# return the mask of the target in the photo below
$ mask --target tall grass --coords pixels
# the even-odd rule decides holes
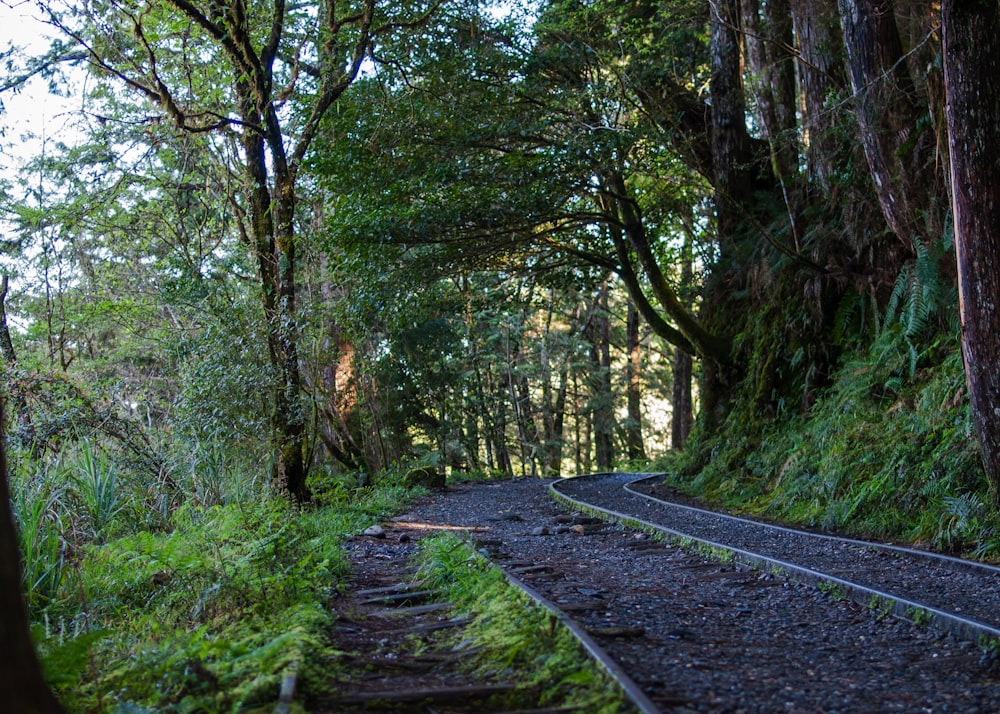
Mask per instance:
[[[22,590],[29,610],[37,610],[52,600],[59,592],[66,574],[68,545],[63,535],[66,488],[51,477],[50,470],[39,464],[34,470],[11,474],[11,506],[17,526],[21,549],[22,571]]]
[[[22,473],[12,481],[13,507],[18,520],[25,568],[25,591],[50,681],[70,711],[180,711],[221,712],[242,711],[273,702],[284,669],[294,660],[321,662],[326,655],[325,632],[330,623],[334,595],[347,569],[340,545],[345,537],[402,508],[408,491],[396,486],[358,488],[345,484],[328,503],[302,508],[271,492],[267,484],[268,465],[249,452],[214,443],[177,444],[164,472],[152,482],[123,468],[96,442],[83,439],[47,460],[21,458]],[[300,684],[307,689],[323,675],[306,667]]]
[[[106,453],[95,449],[89,439],[83,439],[79,452],[69,465],[71,482],[76,495],[80,498],[89,520],[89,526],[94,537],[102,541],[115,519],[126,506],[128,495],[122,487],[115,464],[111,462]]]

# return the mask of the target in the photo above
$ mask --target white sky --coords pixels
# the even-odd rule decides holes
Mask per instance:
[[[66,127],[70,112],[79,107],[79,100],[50,94],[47,80],[35,77],[19,92],[6,92],[2,94],[3,111],[0,115],[0,125],[3,129],[3,135],[0,139],[0,174],[11,179],[13,171],[39,151],[42,138],[54,138]],[[5,49],[12,45],[28,56],[46,52],[51,36],[50,29],[35,17],[33,4],[16,0],[0,0],[0,47]]]

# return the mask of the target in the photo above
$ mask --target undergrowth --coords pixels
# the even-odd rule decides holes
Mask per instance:
[[[532,695],[532,706],[555,707],[596,714],[631,711],[632,707],[610,677],[591,660],[569,630],[561,625],[553,615],[508,583],[503,574],[466,542],[451,534],[442,534],[422,541],[418,559],[420,579],[430,587],[444,591],[459,611],[473,614],[473,622],[462,632],[462,637],[472,638],[479,647],[466,664],[485,679],[515,677]]]
[[[305,692],[321,679],[309,667],[329,654],[326,634],[332,614],[331,598],[348,569],[340,547],[344,537],[399,509],[413,492],[396,485],[401,479],[384,478],[370,488],[330,481],[320,491],[319,503],[300,508],[248,476],[239,461],[204,451],[173,478],[186,488],[186,498],[178,494],[164,514],[159,503],[88,443],[78,451],[31,470],[24,465],[14,477],[14,509],[20,528],[27,597],[46,674],[68,711],[131,714],[151,712],[270,712],[278,695],[281,677],[292,663],[300,663],[300,688]]]
[[[749,514],[866,537],[925,544],[937,549],[992,560],[1000,559],[1000,521],[989,506],[992,497],[983,472],[968,405],[962,361],[956,338],[939,338],[919,351],[902,326],[889,325],[868,348],[845,361],[807,415],[783,415],[768,421],[749,410],[734,411],[713,438],[696,437],[687,452],[658,465],[670,473],[670,482],[688,493]]]

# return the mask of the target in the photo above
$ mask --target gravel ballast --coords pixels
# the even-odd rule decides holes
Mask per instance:
[[[978,644],[836,597],[837,593],[730,562],[720,562],[652,541],[645,535],[619,526],[597,523],[581,514],[571,515],[548,495],[550,480],[524,479],[453,486],[421,501],[399,521],[466,530],[495,561],[563,609],[604,647],[664,712],[1000,712],[1000,667]],[[935,585],[946,599],[951,586],[954,598],[996,598],[996,589],[969,593],[967,581],[952,577],[953,582]],[[927,565],[910,566],[902,559],[893,567],[903,579],[927,579]],[[596,488],[607,498],[618,498],[607,482],[572,481],[573,487]],[[846,549],[847,569],[863,570],[857,551]],[[636,505],[623,500],[614,509],[624,513]],[[650,521],[649,506],[638,517]],[[711,540],[722,541],[725,536],[717,531]]]

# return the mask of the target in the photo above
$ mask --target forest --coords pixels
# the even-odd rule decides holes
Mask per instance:
[[[275,655],[276,619],[291,650],[317,648],[321,591],[344,572],[337,542],[437,480],[557,476],[610,470],[663,471],[676,488],[733,510],[997,561],[1000,553],[1000,85],[1000,5],[984,0],[562,0],[259,1],[231,0],[3,0],[0,15],[29,14],[50,43],[42,53],[5,47],[0,99],[11,108],[27,86],[45,86],[74,105],[62,133],[3,134],[0,143],[37,146],[21,166],[9,161],[0,186],[0,336],[10,515],[1,525],[3,608],[6,634],[32,631],[50,686],[42,685],[27,636],[4,677],[37,684],[24,711],[52,711],[49,687],[78,711],[236,711],[238,703],[194,704],[210,680],[250,681],[241,703],[285,664]],[[219,660],[209,675],[184,663]]]

